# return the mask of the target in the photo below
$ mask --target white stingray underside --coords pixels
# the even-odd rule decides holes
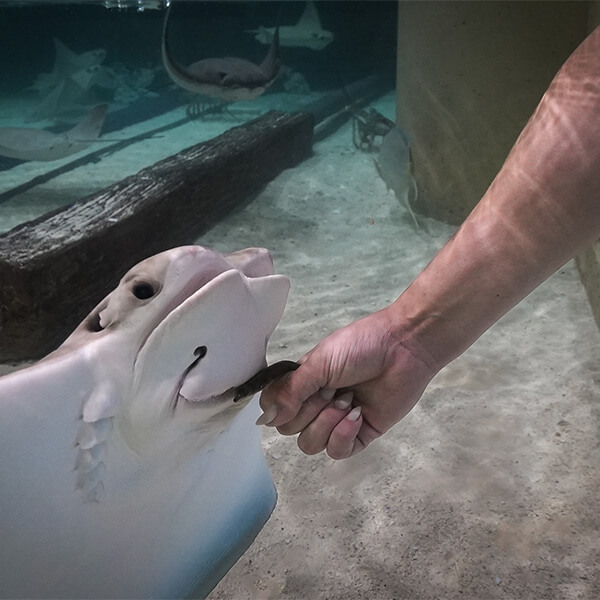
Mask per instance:
[[[0,597],[120,598],[182,597],[194,590],[195,596],[205,596],[243,552],[267,519],[275,503],[275,490],[260,447],[260,433],[253,423],[259,413],[256,399],[240,411],[233,405],[221,405],[212,396],[244,381],[264,364],[265,344],[282,313],[289,283],[282,276],[247,277],[234,268],[218,275],[185,300],[149,331],[140,352],[133,344],[126,328],[89,333],[91,341],[0,379]],[[195,363],[188,380],[181,376],[197,357],[193,350],[205,344],[207,354]],[[184,382],[192,399],[171,402],[174,393]],[[82,418],[86,406],[96,407]],[[138,328],[140,319],[130,319]]]

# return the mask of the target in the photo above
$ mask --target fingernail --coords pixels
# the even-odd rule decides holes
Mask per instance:
[[[346,392],[336,399],[334,403],[337,408],[343,410],[347,409],[352,404],[353,394],[350,392]]]
[[[331,400],[334,396],[336,391],[335,389],[322,388],[319,393],[322,398],[327,401]]]
[[[276,406],[273,405],[265,410],[263,414],[259,416],[255,423],[257,426],[266,425],[270,423],[275,420],[278,414],[278,410]]]
[[[357,421],[358,419],[361,415],[361,407],[357,406],[350,411],[346,417],[346,419],[347,419],[351,421]]]

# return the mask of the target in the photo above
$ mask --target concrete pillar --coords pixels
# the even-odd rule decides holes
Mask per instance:
[[[413,205],[418,212],[455,224],[461,223],[481,197],[498,171],[515,140],[559,67],[586,35],[589,2],[458,1],[419,2],[399,0],[397,72],[397,122],[408,130],[412,143],[413,172],[419,189],[419,197]]]

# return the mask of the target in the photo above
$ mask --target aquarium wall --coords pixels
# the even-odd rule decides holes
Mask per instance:
[[[398,18],[397,91],[397,121],[410,132],[412,140],[413,173],[418,185],[417,211],[453,224],[462,222],[486,190],[554,75],[564,61],[586,35],[590,2],[408,2],[400,1]]]
[[[600,328],[600,241],[597,241],[576,258],[576,262],[579,272],[581,280],[585,288],[597,324]],[[588,28],[590,31],[594,28],[600,25],[600,2],[595,1],[590,3],[588,21]]]
[[[600,2],[401,2],[398,11],[397,96],[397,121],[410,133],[412,144],[412,171],[418,186],[418,196],[414,204],[417,212],[454,224],[460,224],[484,194],[556,72],[570,54],[592,29],[600,24]],[[600,327],[600,241],[577,256],[576,263],[597,323]]]

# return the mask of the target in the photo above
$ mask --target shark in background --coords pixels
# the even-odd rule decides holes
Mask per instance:
[[[304,10],[299,20],[295,25],[278,27],[279,31],[279,42],[281,46],[290,47],[304,47],[316,50],[322,50],[334,40],[334,35],[329,31],[322,28],[318,12],[315,4],[313,0],[308,0]],[[255,39],[259,42],[266,45],[271,44],[276,31],[276,27],[269,27],[259,26],[259,29],[249,30],[245,32],[255,34]]]
[[[33,365],[0,378],[0,596],[7,598],[152,598],[205,597],[249,545],[268,518],[276,502],[275,489],[261,449],[257,398],[239,400],[232,391],[265,366],[266,343],[282,315],[290,286],[287,277],[273,274],[272,256],[264,249],[252,248],[225,255],[200,246],[185,246],[156,255],[133,267],[55,352]]]

